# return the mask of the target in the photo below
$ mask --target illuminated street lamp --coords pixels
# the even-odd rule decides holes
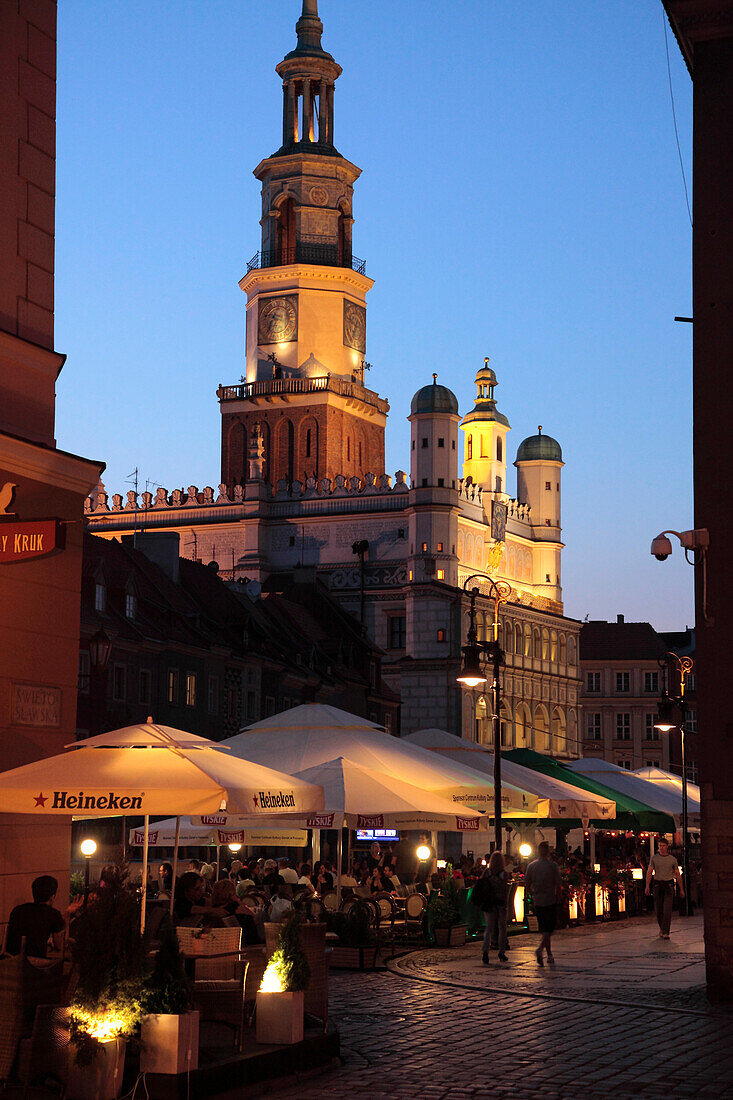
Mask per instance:
[[[525,842],[520,845],[519,849],[519,853],[522,858],[527,859],[532,853],[532,848],[530,844]]]
[[[88,895],[90,883],[90,867],[91,859],[94,855],[97,849],[97,844],[95,840],[91,838],[86,838],[81,842],[80,847],[81,852],[85,859],[85,885],[84,889],[85,903]]]
[[[504,653],[498,641],[498,604],[508,601],[512,593],[511,587],[504,582],[497,582],[485,574],[477,573],[467,578],[463,586],[464,594],[468,592],[470,596],[470,618],[467,644],[463,649],[463,665],[457,681],[472,689],[488,681],[481,665],[481,657],[483,653],[493,662],[493,682],[494,786],[495,847],[498,852],[502,850],[501,763],[500,666],[504,661]],[[489,599],[494,603],[493,639],[490,643],[478,641],[476,626],[476,598],[480,591],[478,585],[468,589],[469,583],[479,579],[487,582],[490,589]]]
[[[681,657],[673,652],[669,652],[659,662],[661,669],[668,669],[670,665],[675,667],[679,676],[680,692],[679,696],[674,696],[665,690],[658,704],[658,717],[655,728],[668,733],[678,727],[680,732],[682,780],[682,823],[683,845],[683,876],[685,895],[680,915],[689,916],[693,914],[690,885],[689,858],[687,777],[686,762],[684,712],[686,681],[694,666],[692,659],[686,656]],[[677,710],[680,715],[680,722],[675,721]]]

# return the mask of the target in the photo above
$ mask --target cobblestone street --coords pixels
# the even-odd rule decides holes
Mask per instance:
[[[479,943],[452,950],[422,950],[391,961],[389,972],[365,974],[337,972],[331,974],[331,1012],[342,1036],[342,1064],[319,1076],[282,1084],[277,1098],[420,1097],[430,1100],[488,1097],[534,1100],[645,1097],[733,1097],[733,1010],[708,1004],[702,985],[704,977],[701,915],[685,921],[674,919],[671,942],[659,941],[654,919],[642,918],[595,926],[589,925],[559,933],[554,944],[557,965],[540,969],[533,956],[537,936],[512,936],[510,961],[502,967],[493,952],[491,966],[482,966]]]

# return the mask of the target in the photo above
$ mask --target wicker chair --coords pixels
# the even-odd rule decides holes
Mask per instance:
[[[25,1086],[24,1096],[26,1096],[33,1081],[48,1075],[58,1079],[63,1085],[67,1084],[70,1060],[70,1008],[54,1005],[39,1005],[36,1009],[32,1032],[29,1038],[20,1041],[16,1070],[19,1081]]]
[[[182,954],[193,962],[193,997],[196,1008],[200,1011],[202,1021],[221,1023],[233,1029],[235,1046],[241,1052],[243,1044],[245,1020],[245,991],[249,966],[247,956],[242,946],[243,933],[241,927],[213,928],[202,934],[197,934],[195,929],[178,927],[177,932]]]
[[[326,924],[303,924],[299,926],[301,944],[310,968],[310,978],[304,1000],[305,1011],[323,1021],[324,1032],[327,1026],[328,1014],[328,970],[326,962]],[[267,959],[273,954],[277,946],[281,925],[274,923],[265,923]]]
[[[412,936],[419,939],[422,939],[424,932],[423,928],[425,915],[427,907],[427,898],[422,893],[413,893],[408,895],[405,904],[405,931],[408,938]]]

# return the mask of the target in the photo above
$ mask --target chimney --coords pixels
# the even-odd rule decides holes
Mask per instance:
[[[617,614],[617,624],[623,624],[625,620],[624,619],[624,615],[622,614]]]
[[[146,556],[149,560],[155,564],[175,583],[179,583],[179,561],[180,539],[178,532],[138,532],[135,538],[135,548]],[[133,536],[123,536],[123,541],[132,546]]]

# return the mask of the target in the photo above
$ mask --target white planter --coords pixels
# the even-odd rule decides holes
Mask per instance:
[[[76,1051],[74,1044],[69,1044],[70,1061],[67,1100],[117,1100],[122,1090],[126,1040],[118,1038],[101,1042],[97,1055],[90,1065],[80,1066],[75,1063]]]
[[[152,1014],[144,1016],[141,1022],[141,1038],[140,1071],[146,1073],[178,1074],[198,1068],[199,1046],[199,1011],[193,1011],[183,1015],[163,1014]]]
[[[258,992],[256,998],[256,1040],[258,1044],[273,1044],[288,1045],[302,1041],[304,1030],[304,991],[298,992]]]

